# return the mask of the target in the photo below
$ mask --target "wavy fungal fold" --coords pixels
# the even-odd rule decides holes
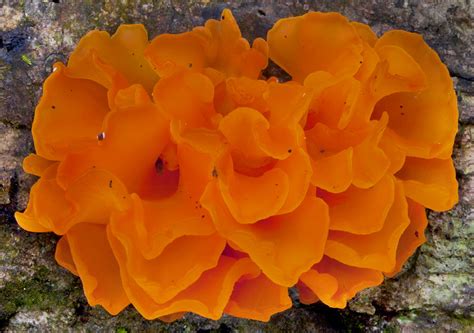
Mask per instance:
[[[191,312],[217,321],[223,314],[262,321],[293,306],[287,289],[296,287],[302,303],[322,302],[331,307],[342,308],[361,290],[381,284],[384,278],[398,274],[407,259],[425,240],[426,208],[445,212],[458,202],[458,186],[451,157],[458,116],[455,91],[446,66],[418,34],[395,30],[378,37],[367,25],[351,21],[337,13],[310,12],[302,16],[280,19],[268,32],[267,39],[256,38],[251,45],[243,36],[231,12],[225,9],[219,20],[209,20],[202,26],[180,34],[162,34],[151,40],[142,24],[121,25],[112,36],[103,31],[92,30],[81,39],[66,64],[56,63],[50,76],[44,82],[42,96],[36,108],[32,131],[36,152],[23,159],[24,171],[40,177],[31,189],[27,210],[14,214],[19,225],[29,232],[53,232],[61,236],[54,255],[59,264],[81,279],[85,296],[91,306],[99,305],[115,316],[131,303],[144,318],[174,321]],[[292,77],[288,83],[262,74],[270,59]]]

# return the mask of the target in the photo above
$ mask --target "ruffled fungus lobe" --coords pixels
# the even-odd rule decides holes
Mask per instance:
[[[427,223],[425,207],[438,211],[448,210],[458,201],[456,179],[451,154],[457,127],[456,98],[448,71],[419,35],[393,30],[378,38],[367,25],[350,21],[336,13],[311,13],[278,21],[268,33],[267,41],[257,38],[251,46],[243,37],[230,11],[224,10],[220,20],[210,20],[203,26],[181,34],[162,34],[149,42],[143,25],[121,25],[113,36],[94,30],[81,40],[66,65],[58,63],[44,84],[42,97],[36,109],[32,130],[36,153],[24,158],[24,171],[40,177],[32,189],[26,211],[14,214],[21,228],[34,232],[53,232],[62,236],[57,244],[56,261],[81,279],[87,300],[115,315],[131,303],[145,318],[174,321],[189,311],[214,320],[225,314],[267,322],[273,314],[292,307],[287,289],[296,285],[302,303],[320,302],[342,309],[356,293],[398,273],[409,256],[425,241],[424,233]],[[267,66],[268,57],[292,76],[292,82],[280,83],[274,78],[265,79],[260,72]]]

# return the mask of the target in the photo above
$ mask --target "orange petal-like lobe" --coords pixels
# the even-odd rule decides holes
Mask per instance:
[[[329,205],[330,230],[336,230],[348,232],[354,234],[369,234],[380,231],[383,227],[388,213],[392,205],[394,198],[394,182],[393,178],[389,176],[385,176],[377,183],[372,187],[368,189],[360,189],[354,186],[349,187],[346,191],[336,194],[328,192],[317,194]],[[370,210],[366,207],[372,207]]]
[[[218,231],[222,236],[236,244],[239,249],[247,253],[251,258],[274,283],[289,287],[296,283],[299,275],[321,259],[328,228],[329,219],[327,205],[320,199],[313,197],[306,197],[299,207],[292,212],[287,214],[274,216],[256,223],[247,225],[238,223],[227,209],[219,192],[218,185],[214,182],[209,184],[201,200],[204,207],[209,210]]]
[[[388,173],[394,174],[400,170],[403,166],[406,158],[406,154],[403,149],[401,144],[399,142],[398,138],[390,128],[386,128],[380,140],[379,145],[380,149],[382,149],[386,157],[390,160],[390,164],[388,169]]]
[[[402,268],[403,265],[410,256],[414,253],[416,249],[426,241],[424,231],[428,224],[425,208],[421,205],[409,199],[407,200],[408,206],[408,212],[410,220],[410,224],[401,236],[400,241],[398,245],[397,252],[396,266],[391,272],[385,273],[386,276],[391,277],[398,273]]]
[[[390,166],[390,160],[378,145],[385,129],[387,121],[385,113],[378,122],[371,122],[371,132],[362,143],[354,147],[353,158],[353,184],[358,187],[363,188],[369,188],[378,182],[384,175]]]
[[[235,220],[243,224],[250,224],[269,217],[276,214],[283,206],[287,199],[290,186],[288,176],[281,168],[273,168],[265,172],[259,176],[249,176],[233,171],[232,161],[228,158],[226,163],[224,162],[217,170],[218,186],[223,199],[224,203]]]
[[[46,80],[43,87],[43,95],[35,111],[35,116],[32,127],[33,138],[37,154],[44,158],[52,160],[63,160],[67,154],[88,146],[95,143],[105,116],[109,110],[106,89],[93,81],[73,78],[68,75],[68,70],[61,63],[55,64],[55,70]]]
[[[202,72],[209,67],[224,73],[229,76],[246,76],[253,79],[257,78],[260,72],[267,64],[268,49],[265,41],[259,37],[254,41],[252,49],[247,41],[241,37],[240,30],[230,10],[225,9],[221,16],[221,20],[208,20],[204,27],[197,27],[191,31],[179,34],[163,34],[156,37],[146,49],[145,54],[161,77],[165,77],[185,68],[190,68]]]
[[[391,45],[387,45],[385,46],[377,47],[376,51],[382,62],[377,71],[377,77],[374,77],[373,84],[374,94],[379,98],[398,92],[407,91],[419,91],[425,88],[426,84],[426,78],[420,65],[403,49],[399,47]]]
[[[52,165],[32,188],[27,209],[22,213],[15,214],[19,224],[27,230],[38,228],[37,232],[46,231],[52,231],[63,236],[74,225],[82,222],[104,224],[108,222],[111,211],[124,209],[127,204],[126,200],[127,194],[126,189],[117,177],[104,170],[94,169],[80,177],[64,190],[56,183],[56,165]]]
[[[325,256],[322,261],[315,265],[307,272],[301,275],[301,282],[319,299],[328,306],[336,308],[345,308],[348,300],[352,298],[360,291],[366,288],[376,286],[383,282],[383,276],[379,271],[365,268],[352,267],[332,259]]]
[[[23,229],[27,231],[34,232],[48,232],[52,231],[49,228],[42,225],[36,220],[32,212],[32,206],[31,201],[30,201],[27,206],[26,210],[23,213],[19,212],[15,212],[14,216],[19,226]]]
[[[172,76],[161,79],[156,85],[153,91],[153,97],[156,104],[161,107],[168,119],[172,120],[176,119],[186,124],[186,127],[194,128],[205,127],[209,127],[211,123],[209,118],[213,115],[212,103],[214,96],[214,87],[211,81],[205,75],[190,71],[182,71]]]
[[[201,208],[198,201],[179,192],[167,198],[150,201],[141,199],[135,194],[131,194],[131,204],[128,210],[116,213],[112,216],[113,232],[122,234],[138,248],[144,258],[150,260],[160,255],[167,246],[177,239],[183,236],[203,236],[210,235],[215,232],[213,225],[206,211]]]
[[[254,109],[241,107],[235,109],[225,116],[219,123],[219,130],[224,136],[229,143],[232,150],[236,150],[243,158],[252,160],[259,159],[264,159],[268,156],[263,149],[262,151],[262,143],[259,139],[262,137],[268,136],[268,132],[270,125],[267,119],[259,112]],[[242,135],[242,131],[246,131],[248,135]]]
[[[257,320],[267,322],[273,314],[283,311],[291,307],[292,303],[286,287],[280,286],[274,283],[262,273],[257,277],[252,279],[242,279],[236,283],[233,292],[224,312],[235,317]]]
[[[320,300],[313,291],[302,282],[298,281],[296,285],[297,291],[298,291],[299,301],[303,304],[309,305],[317,302]],[[329,287],[327,283],[326,285],[328,287]]]
[[[350,147],[332,155],[314,160],[311,161],[313,171],[311,183],[321,189],[334,193],[339,193],[344,191],[351,185],[353,178],[353,167],[352,163],[353,155],[353,149]]]
[[[267,102],[264,98],[268,91],[268,85],[266,81],[260,80],[255,80],[245,77],[230,77],[216,86],[215,89],[214,104],[216,111],[223,115],[227,114],[238,107],[247,107],[258,110],[259,112],[264,113],[268,111],[268,107]]]
[[[310,112],[314,113],[313,121],[324,124],[333,128],[345,128],[351,118],[354,111],[356,101],[361,89],[361,85],[359,81],[351,77],[348,77],[335,82],[321,91],[313,100],[310,107]]]
[[[15,216],[19,224],[27,230],[39,232],[48,231],[55,231],[59,228],[68,224],[71,219],[77,212],[77,210],[73,203],[66,198],[65,192],[58,184],[56,180],[57,167],[57,163],[50,166],[45,170],[43,176],[31,187],[29,202],[27,208],[24,213],[16,213]]]
[[[83,284],[84,292],[88,301],[92,305],[101,305],[110,313],[114,315],[120,312],[129,304],[129,300],[122,286],[122,282],[119,272],[119,267],[107,239],[106,228],[104,225],[81,223],[70,230],[67,234],[67,239],[77,272]]]
[[[307,153],[301,148],[288,151],[290,156],[286,159],[278,161],[275,165],[275,167],[284,171],[288,178],[289,184],[288,194],[285,202],[278,212],[278,214],[285,214],[294,211],[303,201],[308,191],[312,176],[311,162]]]
[[[143,25],[139,24],[119,25],[119,27],[112,37],[107,32],[95,30],[90,32],[81,39],[75,50],[71,55],[68,62],[68,67],[75,76],[95,81],[101,84],[105,87],[110,87],[110,82],[104,81],[103,77],[97,75],[97,69],[94,63],[92,54],[99,58],[101,62],[108,64],[123,75],[130,84],[141,84],[150,92],[158,78],[144,57],[144,50],[148,43],[148,35],[146,30]]]
[[[292,76],[295,81],[302,82],[306,76],[313,72],[322,70],[337,76],[352,75],[359,69],[361,59],[362,41],[353,27],[344,16],[337,13],[329,13],[311,12],[302,16],[283,19],[279,20],[267,34],[270,58]]]
[[[420,35],[396,30],[385,33],[376,44],[376,50],[389,46],[395,46],[401,48],[414,59],[425,74],[427,78],[426,82],[427,88],[419,93],[399,93],[388,96],[379,102],[376,107],[376,112],[387,112],[389,116],[388,127],[401,137],[408,155],[423,158],[449,158],[452,153],[452,148],[457,128],[458,113],[457,108],[457,99],[453,87],[453,83],[446,67],[441,61],[436,53],[425,43]]]
[[[43,174],[54,162],[46,159],[38,155],[34,154],[30,154],[24,158],[23,163],[22,165],[25,172],[31,174],[38,176],[42,176]]]
[[[458,184],[456,178],[456,174],[453,163],[451,159],[444,160],[438,159],[424,159],[411,157],[407,157],[406,161],[402,169],[396,175],[402,182],[405,190],[406,196],[428,208],[437,211],[445,211],[451,209],[458,201]]]
[[[221,256],[216,267],[205,272],[201,276],[194,284],[181,292],[169,301],[161,304],[156,303],[133,279],[124,268],[120,268],[120,275],[123,282],[124,288],[131,302],[144,317],[148,319],[153,319],[164,316],[181,312],[193,312],[202,316],[216,320],[220,318],[231,295],[235,283],[243,276],[257,276],[259,271],[257,267],[247,258],[237,260],[226,256]],[[126,255],[125,249],[111,233],[108,227],[108,237],[115,255],[119,262],[124,262]]]
[[[143,257],[139,250],[135,241],[114,223],[111,223],[111,233],[122,245],[126,252],[123,261],[119,260],[120,269],[127,271],[131,278],[139,286],[157,303],[164,303],[172,299],[180,292],[184,290],[197,281],[203,272],[216,266],[225,245],[225,240],[216,234],[205,236],[183,236],[171,242],[154,258],[147,258]]]
[[[351,24],[354,28],[361,39],[367,43],[372,47],[376,44],[377,40],[377,36],[370,27],[366,24],[365,24],[358,22],[351,22]]]
[[[83,222],[102,224],[108,223],[112,211],[126,209],[129,204],[127,200],[128,196],[127,190],[123,183],[116,177],[112,174],[105,170],[93,169],[79,178],[66,189],[65,194],[65,198],[75,207],[75,214],[64,224],[55,224],[53,231],[59,234],[65,234],[69,228],[78,223]]]
[[[378,182],[384,175],[390,166],[390,160],[385,154],[383,150],[378,146],[384,131],[387,120],[386,114],[379,120],[374,120],[357,129],[334,129],[322,123],[317,123],[310,129],[305,132],[306,136],[308,154],[310,155],[314,169],[313,183],[328,191],[337,193],[343,191],[348,185],[349,180],[356,186],[362,188],[369,188]],[[318,166],[327,168],[331,167],[332,163],[335,169],[325,174],[317,171]],[[341,165],[336,167],[335,163],[339,163],[340,161]],[[330,182],[333,178],[337,181],[334,183]]]
[[[65,235],[60,238],[56,246],[55,257],[56,261],[63,267],[70,271],[72,273],[77,276],[78,274],[76,266],[73,259],[67,236]]]
[[[403,185],[396,181],[394,201],[385,221],[383,227],[380,231],[366,235],[357,235],[340,231],[331,231],[326,242],[325,254],[330,257],[342,263],[356,267],[373,269],[384,272],[388,272],[394,269],[396,262],[396,253],[399,241],[401,236],[409,224],[408,209],[403,189]]]
[[[86,172],[94,168],[106,169],[118,177],[125,185],[129,192],[146,193],[153,191],[150,187],[157,184],[149,180],[152,175],[156,175],[156,169],[155,164],[161,152],[169,140],[169,123],[156,106],[150,103],[144,104],[140,101],[136,101],[136,105],[120,108],[108,114],[101,133],[94,146],[85,151],[68,155],[66,159],[62,162],[58,170],[58,182],[65,187]],[[128,89],[134,89],[142,90],[141,86],[133,86]],[[123,161],[130,161],[124,164]]]
[[[289,82],[284,84],[270,83],[268,93],[265,97],[269,108],[269,114],[268,116],[270,124],[274,126],[294,128],[296,124],[298,124],[307,111],[311,101],[311,95],[308,89],[293,82]]]

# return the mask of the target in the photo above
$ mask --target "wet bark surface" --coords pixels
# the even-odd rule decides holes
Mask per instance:
[[[473,205],[474,194],[474,4],[469,0],[435,1],[418,1],[398,0],[376,1],[323,0],[311,2],[295,1],[119,1],[0,1],[0,281],[0,331],[61,331],[65,330],[133,332],[143,331],[200,332],[260,332],[375,331],[385,330],[406,331],[474,331]],[[41,94],[42,81],[50,74],[53,62],[65,61],[82,35],[94,28],[113,33],[120,23],[144,23],[151,37],[164,32],[182,32],[202,23],[209,18],[217,18],[225,7],[231,8],[246,38],[262,37],[278,18],[302,14],[310,10],[339,12],[354,20],[367,23],[379,34],[392,29],[401,29],[421,33],[429,45],[435,49],[446,64],[453,78],[458,96],[460,115],[460,127],[455,146],[454,157],[460,188],[460,202],[453,210],[445,213],[429,212],[428,240],[409,261],[399,275],[380,286],[360,293],[345,310],[332,309],[320,304],[305,306],[296,303],[292,309],[277,315],[268,323],[224,317],[218,321],[210,321],[191,314],[172,324],[144,320],[131,306],[114,318],[99,307],[91,308],[84,298],[79,279],[58,266],[54,260],[54,250],[57,239],[55,235],[29,233],[18,228],[12,212],[26,208],[28,192],[35,179],[21,171],[21,160],[34,149],[30,132],[35,106]]]

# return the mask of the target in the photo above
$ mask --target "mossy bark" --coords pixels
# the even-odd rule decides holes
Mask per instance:
[[[301,332],[324,331],[369,331],[373,330],[404,331],[434,330],[441,331],[474,331],[473,313],[474,295],[473,241],[474,161],[474,6],[468,1],[406,1],[400,0],[376,1],[323,0],[311,2],[295,1],[145,1],[6,1],[0,5],[0,250],[0,330],[21,331],[29,329],[41,331],[62,331],[68,329],[91,331],[101,330],[121,332],[152,331],[174,332],[289,331]],[[360,293],[346,310],[331,309],[320,304],[309,306],[295,305],[293,309],[274,316],[268,324],[225,317],[216,323],[191,315],[170,325],[155,321],[146,321],[134,310],[129,308],[114,318],[101,309],[88,307],[79,280],[55,264],[53,257],[57,237],[49,234],[32,234],[20,230],[13,218],[13,211],[25,209],[29,189],[35,180],[21,171],[21,159],[33,150],[30,131],[34,108],[41,94],[41,84],[51,71],[51,65],[58,60],[64,61],[82,35],[93,28],[113,32],[120,23],[144,23],[151,36],[165,32],[180,32],[201,24],[207,19],[218,16],[224,7],[231,7],[247,39],[261,38],[278,18],[302,14],[308,10],[338,11],[352,19],[370,24],[378,34],[390,29],[402,29],[421,33],[425,39],[439,54],[450,70],[458,94],[460,113],[460,130],[457,137],[454,157],[460,185],[460,202],[450,213],[429,213],[428,240],[409,261],[401,274],[378,287]]]

